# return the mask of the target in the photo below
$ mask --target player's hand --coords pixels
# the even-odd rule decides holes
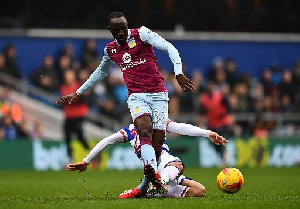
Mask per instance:
[[[224,143],[229,143],[229,141],[224,138],[221,136],[220,136],[216,133],[212,131],[210,131],[209,136],[210,141],[215,144],[218,145],[224,145],[222,146],[226,147],[226,144]]]
[[[191,91],[195,90],[194,86],[195,84],[183,74],[180,74],[176,76],[176,79],[178,83],[183,90],[184,91]]]
[[[87,168],[87,163],[83,161],[75,164],[68,164],[67,167],[69,171],[72,171],[79,170],[79,172],[85,171]]]
[[[76,98],[77,100],[79,96],[76,94],[76,92],[73,93],[62,97],[55,103],[59,104],[63,104],[68,100],[69,100],[69,104],[72,104],[74,100],[75,102]]]

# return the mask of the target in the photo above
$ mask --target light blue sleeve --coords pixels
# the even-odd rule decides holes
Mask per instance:
[[[104,50],[103,57],[103,58],[100,64],[96,70],[91,74],[89,78],[77,91],[81,94],[92,88],[99,82],[105,78],[108,74],[110,70],[111,67],[114,63],[110,58],[107,53],[106,47]]]
[[[181,58],[180,58],[178,50],[169,42],[167,41],[156,33],[144,26],[142,26],[139,30],[139,34],[141,39],[144,43],[149,44],[160,50],[164,51],[164,52],[168,53],[169,56],[174,66],[174,69],[175,75],[182,74],[183,74],[182,69],[182,65]]]

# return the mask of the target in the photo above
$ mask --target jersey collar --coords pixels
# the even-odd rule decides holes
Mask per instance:
[[[132,30],[128,29],[128,35],[126,39],[126,43],[127,42],[131,35],[131,31]],[[116,39],[115,39],[118,46],[120,46],[120,45]]]

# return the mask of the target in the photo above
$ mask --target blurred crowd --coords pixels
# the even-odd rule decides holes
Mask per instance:
[[[172,119],[179,121],[182,119],[182,113],[190,113],[190,115],[197,113],[197,118],[189,122],[199,126],[213,130],[225,136],[247,136],[266,137],[271,131],[275,136],[280,130],[285,136],[293,136],[299,127],[299,120],[282,118],[280,123],[273,116],[279,113],[300,113],[300,60],[295,60],[293,69],[281,69],[279,62],[274,59],[266,68],[262,69],[260,78],[251,77],[249,73],[242,73],[238,70],[238,66],[233,58],[227,58],[217,57],[213,60],[211,68],[205,75],[198,69],[193,70],[190,77],[196,83],[196,92],[192,93],[182,93],[176,84],[173,75],[169,74],[165,77],[170,96],[169,114]],[[254,116],[254,121],[249,120],[251,115]]]
[[[264,137],[277,130],[285,130],[287,135],[293,135],[297,129],[300,121],[284,120],[282,124],[273,118],[266,118],[264,114],[291,113],[300,113],[300,60],[295,60],[293,69],[282,69],[278,60],[266,61],[266,67],[261,70],[261,78],[253,78],[247,73],[242,73],[233,58],[216,57],[212,62],[211,68],[205,71],[198,69],[188,69],[187,65],[183,64],[185,73],[195,84],[196,92],[183,92],[177,83],[172,69],[159,68],[165,79],[165,83],[169,93],[169,118],[179,122],[187,122],[216,131],[225,136],[251,136]],[[85,43],[79,61],[75,57],[75,52],[71,43],[62,46],[60,55],[56,58],[50,54],[45,56],[41,66],[33,71],[29,78],[29,84],[38,87],[51,94],[56,94],[69,89],[76,89],[87,80],[90,75],[99,65],[101,58],[97,51],[97,41],[88,38]],[[88,108],[90,112],[121,121],[130,115],[126,103],[128,93],[122,77],[122,73],[117,66],[113,66],[108,77],[98,84],[94,88],[83,95],[80,105]],[[0,139],[10,139],[23,138],[42,139],[42,124],[38,121],[28,121],[23,117],[21,108],[10,99],[10,88],[3,82],[0,88],[1,95],[0,102],[1,113],[0,130]],[[0,57],[0,71],[5,73],[15,78],[22,78],[16,57],[16,49],[14,45],[7,45]],[[240,118],[239,113],[251,114],[255,116],[255,121]]]
[[[11,96],[12,89],[6,86],[0,86],[0,140],[14,140],[21,139],[26,140],[30,139],[35,140],[40,140],[44,139],[43,134],[42,124],[39,120],[31,121],[28,120],[24,117],[22,109],[19,104],[12,99]]]
[[[225,31],[248,32],[300,32],[300,2],[297,0],[286,0],[282,1],[274,0],[189,0],[182,1],[178,0],[129,0],[125,1],[115,0],[102,2],[98,0],[80,1],[64,0],[66,1],[44,1],[42,5],[38,0],[21,0],[18,5],[13,1],[8,1],[0,7],[0,27],[13,28],[62,28],[105,29],[107,25],[107,21],[106,17],[112,12],[116,10],[123,11],[130,23],[132,28],[139,27],[145,25],[154,30],[169,30],[184,29],[190,31]]]

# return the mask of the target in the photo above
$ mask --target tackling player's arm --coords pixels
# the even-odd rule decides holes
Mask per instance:
[[[141,39],[144,43],[149,44],[160,50],[164,51],[164,52],[168,53],[169,56],[174,66],[174,70],[176,77],[178,83],[184,91],[188,91],[187,90],[191,91],[195,90],[194,85],[194,83],[190,80],[183,74],[181,58],[180,58],[178,50],[169,42],[162,37],[157,34],[144,26],[142,26],[139,30],[139,34]]]
[[[111,145],[122,143],[126,142],[126,139],[124,139],[124,135],[122,135],[120,131],[118,132],[113,134],[101,140],[90,152],[87,156],[87,157],[82,160],[84,161],[74,164],[68,164],[67,167],[69,171],[79,170],[79,172],[81,172],[87,169],[87,167],[91,161],[94,157],[108,146]]]
[[[93,72],[87,81],[75,92],[71,94],[63,96],[55,103],[60,104],[64,103],[68,100],[69,100],[69,104],[73,104],[71,103],[76,100],[81,95],[88,90],[92,88],[98,83],[105,78],[108,74],[111,67],[114,63],[108,56],[106,48],[104,49],[103,58],[100,64],[97,69]]]
[[[180,123],[179,123],[171,121],[167,123],[167,131],[171,133],[177,133],[182,135],[195,136],[199,136],[209,138],[211,142],[217,145],[223,144],[221,145],[226,146],[225,142],[226,143],[230,142],[228,141],[223,137],[219,135],[215,132],[197,127],[190,124]]]

